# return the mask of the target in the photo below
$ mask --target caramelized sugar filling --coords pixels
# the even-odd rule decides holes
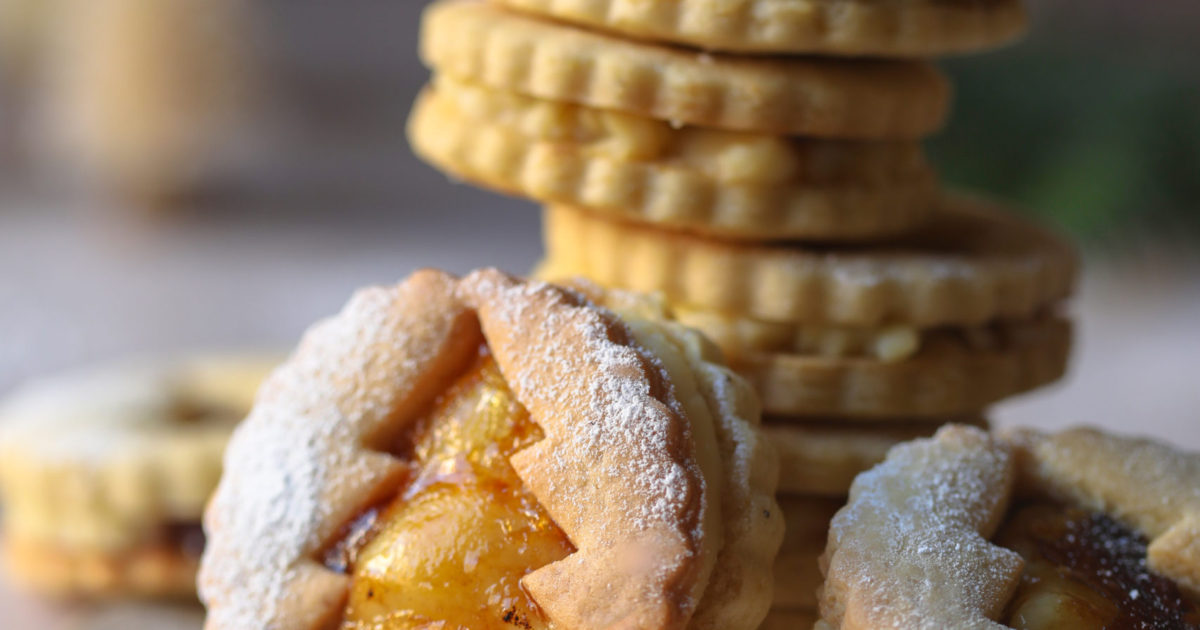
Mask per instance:
[[[484,349],[475,365],[438,399],[428,416],[416,424],[402,453],[414,468],[409,483],[396,499],[367,513],[349,528],[342,542],[327,552],[326,565],[353,576],[343,629],[467,628],[474,630],[548,627],[543,614],[518,584],[524,575],[575,552],[569,540],[522,484],[508,460],[513,454],[543,438],[542,432],[508,387],[493,358]]]
[[[1021,583],[1004,617],[1008,626],[1023,630],[1059,629],[1156,630],[1200,628],[1200,612],[1196,602],[1169,579],[1151,572],[1147,566],[1147,540],[1106,515],[1052,504],[1034,503],[1022,506],[1013,513],[996,538],[997,543],[1018,552],[1027,562]]]

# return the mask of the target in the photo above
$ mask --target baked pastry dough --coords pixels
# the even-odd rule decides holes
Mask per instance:
[[[101,367],[32,382],[0,404],[0,496],[3,500],[6,558],[16,579],[34,589],[52,594],[86,596],[156,595],[193,597],[196,570],[204,539],[199,525],[203,508],[221,473],[221,454],[233,426],[249,411],[255,390],[276,360],[265,356],[215,356]]]
[[[1200,492],[1200,456],[1181,453],[1163,445],[1082,428],[1051,436],[1027,429],[1004,430],[993,436],[974,428],[950,426],[931,438],[896,447],[883,464],[857,478],[848,504],[834,519],[822,563],[826,578],[820,596],[821,628],[1004,628],[1001,622],[1024,628],[1123,627],[1196,627],[1200,614],[1192,597],[1200,586]]]
[[[402,490],[411,472],[407,455],[388,452],[485,349],[520,403],[545,436],[507,458],[523,485],[570,541],[574,553],[542,567],[528,567],[519,582],[548,626],[559,628],[754,628],[769,607],[771,563],[782,536],[782,520],[773,499],[777,463],[753,427],[759,412],[745,383],[711,361],[712,348],[684,329],[641,322],[626,323],[574,292],[485,270],[460,280],[438,271],[419,271],[397,287],[365,289],[338,316],[311,329],[292,358],[266,384],[256,407],[230,443],[226,472],[204,520],[210,539],[199,582],[210,628],[329,628],[342,620],[354,579],[321,563],[323,553],[354,531],[355,521]],[[480,617],[480,628],[510,622],[501,605],[492,603],[494,617]],[[485,564],[487,556],[460,560]]]

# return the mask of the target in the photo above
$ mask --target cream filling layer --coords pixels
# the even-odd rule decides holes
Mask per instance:
[[[665,122],[611,111],[537,99],[511,92],[492,89],[440,75],[434,78],[435,96],[439,107],[453,108],[459,115],[482,124],[501,126],[534,142],[565,143],[589,156],[619,161],[656,162],[701,172],[719,182],[730,185],[776,185],[797,182],[833,184],[842,183],[867,186],[927,177],[930,170],[918,142],[861,142],[788,138],[772,135],[692,127],[677,127]]]

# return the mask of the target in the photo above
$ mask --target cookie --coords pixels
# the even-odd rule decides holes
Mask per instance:
[[[30,382],[0,404],[0,493],[4,506],[4,524],[16,578],[51,593],[89,596],[173,594],[182,582],[191,583],[204,538],[199,528],[201,513],[220,476],[223,449],[234,426],[249,409],[253,391],[275,362],[268,356],[215,356],[105,366]],[[179,576],[190,567],[193,573],[185,579],[142,579],[148,575]]]
[[[770,418],[762,430],[779,453],[781,471],[779,487],[780,494],[833,497],[846,497],[856,476],[883,461],[892,447],[901,442],[933,435],[943,423],[936,422],[890,422],[886,424],[850,423],[842,420],[798,422],[788,418]],[[955,423],[986,427],[988,422],[981,416],[965,417]]]
[[[559,23],[539,20],[476,0],[439,0],[425,11],[420,46],[424,62],[442,74],[535,97],[621,111],[670,122],[676,126],[693,125],[776,134],[859,139],[912,139],[928,135],[940,128],[948,111],[949,89],[946,79],[925,62],[796,58],[754,59],[692,52],[654,44],[640,43]]]
[[[410,141],[417,154],[456,177],[502,191],[545,202],[584,206],[609,216],[732,239],[777,240],[860,240],[887,237],[912,228],[929,215],[936,195],[936,178],[916,142],[862,142],[780,138],[775,136],[689,127],[677,129],[662,121],[537,99],[441,77],[419,97],[409,126]]]
[[[1003,399],[1055,382],[1066,373],[1072,344],[1072,326],[1066,320],[1048,317],[1009,325],[1009,331],[995,347],[975,348],[954,334],[930,335],[917,355],[905,360],[891,363],[870,359],[830,359],[825,357],[781,354],[751,354],[733,361],[734,368],[755,387],[768,414],[868,418],[939,418],[973,413]]]
[[[884,57],[925,57],[977,51],[1005,44],[1023,33],[1028,19],[1022,2],[1015,0],[903,0],[888,2],[851,0],[491,0],[504,6],[631,37],[740,53],[775,54],[801,54]]]
[[[1073,292],[1078,264],[1073,249],[1057,237],[1017,217],[994,203],[953,195],[938,203],[934,216],[917,231],[879,246],[807,248],[794,244],[768,245],[737,244],[608,220],[596,214],[565,206],[549,206],[545,213],[546,260],[539,272],[550,277],[584,276],[604,285],[663,295],[672,303],[769,321],[800,324],[874,327],[897,323],[922,328],[977,325],[1000,319],[1028,319]]]
[[[1200,455],[1177,451],[1165,445],[1080,428],[1052,436],[1024,428],[989,434],[974,428],[950,426],[931,438],[895,447],[884,463],[856,479],[848,505],[834,518],[822,564],[826,578],[819,595],[823,627],[838,629],[897,627],[1050,628],[1079,627],[1190,627],[1200,619],[1200,604],[1194,596],[1200,575],[1195,546],[1199,509]]]
[[[756,435],[754,398],[738,377],[700,356],[704,343],[648,321],[628,323],[570,290],[482,270],[461,279],[427,269],[396,286],[365,289],[337,316],[313,327],[290,360],[273,374],[227,451],[227,470],[204,518],[210,539],[198,578],[210,628],[323,628],[344,623],[371,624],[399,613],[466,628],[505,623],[531,627],[607,628],[626,623],[643,628],[754,628],[766,613],[770,563],[784,532],[774,496],[774,455]],[[411,585],[433,579],[452,586],[430,590]]]

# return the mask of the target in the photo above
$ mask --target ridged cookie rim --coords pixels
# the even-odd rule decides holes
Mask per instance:
[[[420,46],[422,58],[429,67],[455,77],[540,98],[628,112],[671,122],[746,131],[857,139],[920,138],[940,129],[948,113],[950,87],[945,77],[927,62],[793,58],[787,59],[756,59],[694,52],[628,40],[555,22],[543,21],[476,0],[438,0],[424,11]]]
[[[1021,36],[1027,24],[1027,13],[1021,0],[1000,0],[988,2],[935,2],[923,1],[880,3],[857,0],[806,0],[785,5],[792,11],[757,10],[757,6],[784,5],[777,0],[746,0],[734,16],[711,0],[681,0],[674,2],[649,3],[632,0],[491,0],[511,8],[632,37],[706,49],[748,54],[813,54],[843,56],[910,57],[922,58],[977,52],[999,47]],[[658,15],[653,12],[660,5],[667,5]]]
[[[553,277],[584,276],[604,285],[650,293],[662,292],[670,302],[773,322],[856,326],[909,325],[919,328],[977,325],[1001,319],[1027,319],[1074,292],[1078,263],[1074,249],[1058,237],[1007,212],[1000,204],[953,194],[937,202],[937,215],[906,239],[932,238],[953,242],[958,251],[951,254],[918,242],[901,246],[902,241],[863,247],[818,247],[795,244],[740,244],[612,220],[578,208],[550,205],[545,207],[543,229],[546,258],[539,272]],[[965,224],[981,240],[985,251],[963,251],[959,240]]]
[[[1066,373],[1072,342],[1072,325],[1065,319],[1048,319],[1027,324],[1034,340],[997,350],[975,350],[945,342],[927,345],[917,356],[901,362],[889,363],[866,359],[829,359],[791,355],[756,354],[736,360],[733,367],[756,388],[767,414],[798,417],[831,417],[873,419],[923,419],[971,414],[1002,400],[1053,383]]]
[[[696,170],[660,162],[623,161],[590,155],[568,144],[527,140],[501,126],[451,119],[435,112],[429,87],[419,95],[408,124],[409,142],[416,154],[451,175],[494,190],[539,201],[580,206],[618,218],[729,239],[746,240],[874,240],[901,233],[926,219],[935,196],[937,179],[931,169],[909,181],[881,184],[847,182],[835,184],[733,185],[720,182]]]

